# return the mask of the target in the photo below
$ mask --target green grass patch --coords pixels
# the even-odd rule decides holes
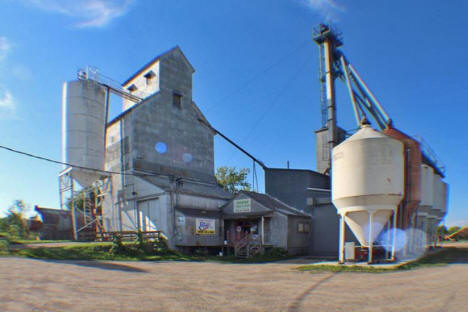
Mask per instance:
[[[307,265],[298,267],[297,270],[301,271],[320,272],[350,272],[373,273],[381,273],[398,271],[422,268],[426,267],[443,266],[450,264],[464,263],[468,263],[468,248],[449,247],[445,247],[441,249],[430,253],[418,259],[397,266],[385,267],[380,267],[361,265]]]
[[[31,247],[6,250],[0,251],[0,256],[15,256],[40,259],[63,260],[104,260],[109,261],[113,260],[128,261],[198,261],[203,262],[207,261],[227,263],[263,263],[288,259],[292,257],[278,255],[264,255],[245,259],[232,256],[224,256],[224,257],[204,255],[187,255],[174,251],[166,249],[159,250],[157,249],[143,249],[136,243],[123,243],[123,248],[119,253],[112,252],[113,243],[107,242],[103,243],[95,242],[90,243],[81,243],[68,246],[50,247]]]
[[[306,266],[301,266],[296,269],[300,271],[319,272],[350,272],[371,273],[382,273],[396,270],[394,268],[390,268],[374,267],[362,265],[304,265]]]
[[[27,240],[19,239],[17,240],[12,240],[11,243],[14,244],[24,244],[22,245],[29,244],[33,244],[52,243],[62,243],[73,242],[69,240]]]

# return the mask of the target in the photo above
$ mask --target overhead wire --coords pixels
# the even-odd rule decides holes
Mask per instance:
[[[260,116],[253,125],[249,131],[244,137],[241,141],[241,142],[245,142],[250,136],[267,115],[277,104],[279,100],[286,90],[288,89],[292,82],[293,82],[298,78],[300,74],[304,69],[306,64],[311,61],[311,58],[307,58],[302,64],[301,66],[291,77],[283,86],[270,103],[270,104],[266,109]]]
[[[270,104],[264,112],[260,116],[256,121],[248,132],[241,141],[241,143],[246,141],[266,116],[276,105],[283,94],[288,88],[292,82],[294,82],[299,76],[306,66],[306,64],[310,62],[312,58],[307,57],[305,61],[302,63],[300,67],[283,86],[270,103]],[[232,154],[228,161],[233,160],[231,159],[235,157],[235,154]]]
[[[220,103],[224,102],[226,100],[239,92],[256,80],[260,76],[269,71],[288,58],[293,55],[307,45],[310,41],[308,38],[295,48],[289,52],[283,55],[273,63],[256,73],[249,79],[248,79],[241,85],[230,93],[229,93],[219,100],[212,105],[207,108],[206,111],[210,111]]]
[[[149,175],[147,176],[154,175],[155,174],[140,174],[121,172],[104,170],[93,168],[76,165],[65,162],[59,161],[49,158],[32,154],[8,147],[0,145],[0,149],[2,149],[19,154],[33,158],[57,164],[79,169],[107,174],[132,175],[135,176]]]
[[[186,177],[178,177],[174,175],[157,173],[146,170],[138,169],[137,170],[144,173],[127,172],[123,172],[104,170],[87,167],[72,164],[65,162],[59,161],[49,158],[32,154],[8,147],[0,145],[0,149],[2,149],[25,156],[40,160],[46,161],[52,163],[63,165],[73,168],[97,172],[104,174],[110,174],[131,176],[142,177],[162,177],[178,179],[198,184],[211,185],[217,183],[202,182],[198,180],[192,178]]]

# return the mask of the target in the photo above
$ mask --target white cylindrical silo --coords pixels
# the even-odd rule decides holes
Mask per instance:
[[[372,129],[369,125],[363,125],[361,129],[348,139],[334,148],[332,155],[332,200],[339,213],[345,216],[345,221],[361,244],[363,246],[370,246],[389,220],[389,218],[402,200],[404,191],[404,153],[403,143],[399,141]]]
[[[74,166],[103,170],[105,158],[105,142],[106,104],[105,102],[106,92],[105,88],[90,80],[78,80],[64,83],[62,103],[63,115],[63,161]],[[95,171],[82,169],[74,167],[72,173],[73,178],[77,180],[80,185],[84,187],[88,186],[98,179],[101,173]]]
[[[434,174],[433,185],[433,209],[440,210],[442,209],[444,199],[445,195],[443,194],[444,190],[443,182],[442,181],[442,177],[438,174]]]
[[[424,164],[422,165],[421,166],[421,200],[420,205],[423,206],[427,206],[432,207],[434,203],[434,198],[433,193],[434,189],[433,184],[434,186],[434,173],[432,167],[429,166],[425,164]]]

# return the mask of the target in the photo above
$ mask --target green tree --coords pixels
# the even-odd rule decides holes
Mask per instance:
[[[440,235],[447,235],[448,231],[445,225],[441,225],[437,227],[437,234]]]
[[[9,207],[8,212],[6,217],[0,220],[0,232],[8,233],[11,237],[20,238],[27,238],[29,231],[27,223],[24,216],[30,209],[22,200],[15,200],[13,204]]]
[[[231,167],[223,166],[217,168],[216,175],[216,179],[219,184],[223,186],[224,189],[232,193],[242,190],[246,190],[246,191],[250,190],[251,185],[247,182],[247,178],[250,171],[248,168],[237,169],[236,167]]]
[[[449,227],[447,231],[448,233],[446,234],[450,235],[460,230],[461,228],[458,226],[451,226],[453,227]]]

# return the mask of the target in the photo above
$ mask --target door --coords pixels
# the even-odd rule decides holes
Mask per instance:
[[[159,224],[157,206],[157,198],[152,200],[138,201],[137,206],[138,204],[139,222],[139,229],[142,231],[154,231],[158,230],[157,224]]]

